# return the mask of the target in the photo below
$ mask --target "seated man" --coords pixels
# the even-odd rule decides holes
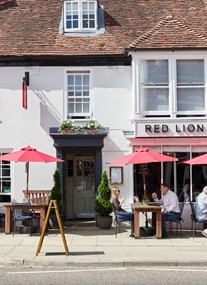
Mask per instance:
[[[162,236],[163,238],[167,237],[166,228],[166,221],[172,221],[177,220],[180,216],[180,211],[178,198],[176,194],[177,193],[175,193],[169,189],[169,185],[166,183],[162,183],[164,184],[161,184],[160,190],[162,194],[162,198],[159,200],[157,196],[157,193],[152,193],[152,197],[156,203],[163,206],[162,219]]]
[[[196,198],[196,218],[199,220],[207,220],[207,187],[206,185],[203,189],[203,190]],[[206,238],[207,236],[207,227],[202,233]]]

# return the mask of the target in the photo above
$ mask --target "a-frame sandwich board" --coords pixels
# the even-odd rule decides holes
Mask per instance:
[[[51,200],[49,204],[49,205],[46,216],[43,227],[40,238],[36,253],[36,257],[37,256],[41,249],[42,245],[46,230],[49,219],[50,213],[52,208],[56,209],[55,210],[56,217],[58,222],[59,229],[61,234],[64,246],[66,255],[70,254],[69,253],[68,248],[65,237],[62,225],[62,221],[61,220],[59,211],[58,207],[57,202],[56,200]]]

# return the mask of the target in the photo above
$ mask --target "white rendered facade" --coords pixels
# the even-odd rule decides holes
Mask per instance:
[[[0,83],[1,103],[0,107],[1,135],[0,149],[3,153],[15,151],[28,145],[51,155],[56,156],[56,150],[53,145],[53,140],[49,134],[49,127],[58,127],[61,121],[66,119],[67,115],[67,99],[66,80],[68,71],[90,70],[91,78],[91,118],[93,118],[105,127],[109,127],[109,132],[104,141],[104,146],[102,150],[103,158],[102,168],[109,172],[109,166],[106,162],[121,155],[131,152],[128,141],[123,134],[123,130],[133,131],[133,123],[130,119],[133,115],[131,84],[131,67],[124,66],[116,67],[98,66],[85,68],[76,67],[0,67]],[[31,163],[30,168],[29,189],[51,189],[53,185],[53,174],[56,167],[56,163]],[[11,162],[11,193],[6,193],[11,196],[11,201],[16,201],[21,202],[23,198],[22,191],[26,186],[25,164]],[[127,200],[131,201],[133,194],[133,185],[130,165],[124,171],[124,184],[120,185]],[[28,109],[22,108],[22,95],[21,84],[25,71],[29,71],[28,102]]]

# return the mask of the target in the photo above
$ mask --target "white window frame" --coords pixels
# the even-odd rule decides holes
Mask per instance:
[[[177,108],[178,106],[177,101],[176,102],[176,114],[179,115],[205,115],[206,112],[205,111],[206,102],[207,102],[205,99],[205,81],[206,83],[205,76],[205,61],[204,59],[200,59],[196,58],[198,59],[188,59],[191,60],[203,60],[204,62],[204,85],[187,85],[187,84],[182,86],[182,87],[177,85],[177,81],[175,86],[176,90],[176,97],[175,99],[177,100],[178,98],[177,95],[177,89],[184,88],[190,88],[188,89],[195,88],[203,88],[204,90],[204,97],[205,105],[203,110],[186,110],[178,111]],[[187,59],[182,59],[178,58],[180,59],[176,59],[175,65],[176,64],[178,60],[189,60]],[[176,73],[176,79],[177,77],[177,71]],[[175,67],[176,69],[176,66]]]
[[[97,30],[97,13],[98,9],[97,0],[66,0],[68,1],[64,1],[64,28],[65,32],[79,32],[84,31],[89,32],[93,32]],[[69,3],[73,4],[76,3],[78,4],[78,27],[76,28],[67,28],[67,21],[66,17],[67,13],[67,4],[69,4]],[[83,3],[88,3],[88,5],[91,3],[95,4],[94,5],[94,28],[89,28],[91,27],[85,28],[83,26]],[[89,13],[89,10],[88,11]]]
[[[170,79],[168,75],[169,82],[168,80],[168,85],[162,85],[160,84],[156,86],[152,85],[147,85],[142,87],[141,77],[140,75],[139,80],[139,92],[140,96],[139,99],[140,107],[142,106],[141,101],[143,98],[141,96],[141,89],[168,89],[168,94],[169,104],[170,106],[170,100],[169,96],[170,92],[170,83],[169,85]],[[142,112],[145,115],[155,115],[160,114],[160,110],[156,111],[148,111],[144,110],[146,111]],[[168,105],[168,110],[162,110],[162,113],[165,114],[169,114],[169,107]],[[169,72],[169,63],[168,59],[162,59],[161,61],[165,60],[166,61],[168,62],[168,74]],[[140,67],[141,69],[141,64],[142,60],[140,60]],[[146,62],[148,60],[147,58]],[[140,74],[141,75],[141,71]]]
[[[82,118],[89,119],[87,118],[92,118],[93,112],[94,96],[93,77],[93,69],[90,67],[83,67],[85,68],[77,67],[72,67],[65,69],[64,84],[65,88],[64,86],[65,93],[64,91],[64,120],[66,120],[72,117],[75,119],[81,117],[83,117],[79,120],[84,120]],[[68,74],[85,74],[88,73],[89,75],[89,112],[85,113],[72,113],[70,114],[68,110]]]
[[[207,56],[202,54],[203,55],[195,54],[195,55],[188,53],[177,55],[172,55],[172,53],[165,54],[157,53],[156,55],[154,54],[151,55],[141,54],[139,56],[135,55],[133,57],[132,74],[133,72],[133,90],[135,98],[134,100],[135,106],[135,114],[138,118],[142,119],[147,119],[148,116],[152,117],[162,117],[176,118],[182,115],[186,115],[194,117],[196,115],[200,115],[204,117],[207,116],[207,111],[206,113],[207,105]],[[141,110],[141,100],[140,96],[141,92],[141,60],[168,60],[169,72],[169,111],[145,111]],[[176,60],[199,60],[204,60],[204,87],[204,96],[205,106],[204,110],[188,111],[177,111],[177,88],[176,65]]]
[[[1,175],[3,174],[2,172],[4,171],[2,171],[4,167],[4,161],[1,161],[0,164],[0,168],[1,176],[0,174],[1,179],[0,184],[0,196],[8,196],[6,195],[11,196],[12,190],[12,171],[11,162],[7,162],[7,165],[9,169],[10,173],[10,175],[9,176],[5,176]],[[3,181],[2,183],[3,178],[8,178],[6,179],[10,184],[10,191],[8,192],[3,192],[3,186],[2,188],[3,183]],[[11,152],[11,150],[9,149],[0,149],[0,155],[7,154]]]

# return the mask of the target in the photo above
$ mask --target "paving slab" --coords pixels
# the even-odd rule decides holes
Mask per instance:
[[[64,226],[65,236],[70,255],[66,256],[61,235],[58,230],[50,230],[44,237],[40,253],[36,257],[36,252],[40,238],[40,234],[35,234],[31,236],[24,234],[6,235],[0,231],[0,266],[80,266],[100,267],[111,266],[191,266],[207,266],[207,238],[203,237],[199,230],[196,237],[192,238],[189,232],[183,232],[183,237],[177,236],[175,234],[171,235],[166,239],[157,239],[153,236],[143,237],[136,239],[129,237],[130,230],[127,226],[122,228],[121,232],[115,238],[115,229],[105,230],[101,230],[96,227],[94,223],[85,223],[75,223],[74,221],[72,225]]]

